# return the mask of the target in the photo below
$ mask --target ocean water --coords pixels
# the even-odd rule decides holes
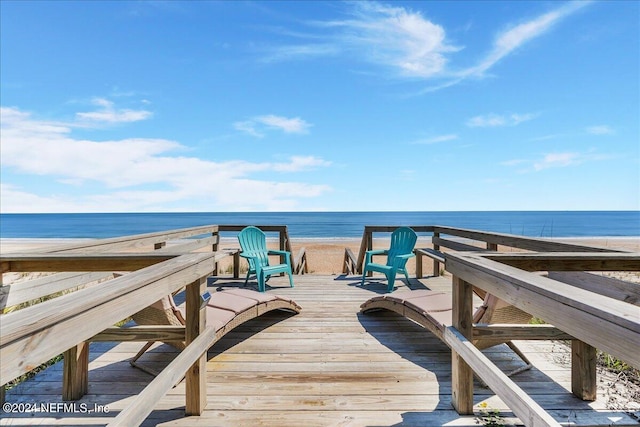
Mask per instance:
[[[318,239],[360,238],[365,225],[397,226],[404,225],[440,225],[522,235],[532,237],[640,237],[640,211],[484,211],[480,212],[292,212],[226,213],[88,213],[66,214],[0,214],[0,238],[104,238],[213,224],[252,225],[287,225],[290,237]]]

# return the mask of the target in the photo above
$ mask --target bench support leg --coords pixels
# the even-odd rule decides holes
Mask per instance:
[[[462,415],[468,415],[473,414],[473,372],[471,368],[458,353],[452,350],[452,405],[457,412]],[[452,326],[468,339],[471,339],[472,331],[472,299],[473,297],[472,286],[468,283],[454,276],[452,289],[453,291],[453,301]]]
[[[89,354],[89,342],[84,342],[64,352],[63,373],[63,384],[62,397],[64,401],[78,400],[88,392],[88,376]]]
[[[587,401],[595,401],[597,392],[596,371],[597,360],[596,349],[588,344],[578,340],[572,340],[571,343],[572,350],[571,361],[572,366],[571,375],[572,393],[577,397]]]

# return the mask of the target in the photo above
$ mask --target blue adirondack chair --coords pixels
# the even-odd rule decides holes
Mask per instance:
[[[392,292],[394,288],[395,279],[397,272],[403,273],[408,281],[409,277],[405,267],[408,259],[415,256],[413,250],[417,240],[417,236],[414,230],[408,227],[399,227],[392,233],[390,247],[388,250],[371,250],[366,252],[361,285],[364,285],[366,275],[368,271],[374,271],[384,273],[388,281],[388,292]],[[386,265],[371,262],[373,255],[381,255],[386,253],[387,257]]]
[[[293,287],[290,253],[288,251],[272,250],[267,249],[265,234],[257,227],[250,226],[243,229],[238,235],[238,239],[242,250],[240,256],[246,258],[249,264],[249,269],[245,281],[246,286],[251,274],[255,274],[258,282],[258,289],[261,293],[265,291],[265,284],[269,276],[280,273],[287,273],[289,277],[290,286]],[[285,264],[270,265],[268,255],[279,255],[284,258]]]

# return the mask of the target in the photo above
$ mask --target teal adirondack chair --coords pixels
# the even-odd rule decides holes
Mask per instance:
[[[245,281],[246,286],[251,274],[255,274],[258,282],[258,289],[261,293],[265,291],[265,284],[269,276],[280,273],[287,273],[289,277],[290,286],[293,287],[290,253],[288,251],[272,250],[267,249],[265,234],[257,227],[250,226],[243,229],[238,235],[238,239],[242,250],[240,256],[246,258],[249,264],[249,269]],[[268,255],[278,255],[283,256],[285,260],[285,264],[270,265]]]
[[[399,227],[392,233],[390,247],[388,250],[371,250],[366,252],[361,286],[364,285],[366,275],[368,271],[374,271],[384,273],[388,281],[388,292],[392,292],[394,288],[395,279],[397,272],[403,273],[408,281],[409,277],[405,267],[408,259],[415,256],[413,250],[417,240],[417,236],[414,230],[408,227]],[[387,254],[387,261],[384,265],[371,262],[373,255],[380,255]]]

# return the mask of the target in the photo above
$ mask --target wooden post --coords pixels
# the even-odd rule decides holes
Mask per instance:
[[[241,252],[237,251],[233,253],[233,277],[235,278],[239,278],[240,266],[240,253]]]
[[[83,342],[64,352],[63,373],[63,382],[62,397],[64,401],[77,400],[83,397],[88,391],[89,342]]]
[[[186,383],[185,399],[186,397],[185,411],[187,416],[192,415],[201,415],[205,408],[206,404],[206,364],[207,352],[205,351],[201,356],[187,371],[185,377]],[[200,308],[202,300],[201,296],[206,287],[206,280],[199,280],[186,286],[186,315],[185,336],[187,346],[196,339],[206,326],[205,310]]]
[[[487,242],[486,245],[487,250],[494,251],[498,251],[498,245],[494,243],[491,243]]]
[[[217,252],[220,239],[219,234],[217,231],[212,233],[212,236],[217,237],[215,240],[215,243],[212,244],[212,252]],[[218,262],[214,262],[213,276],[217,276],[218,274]]]
[[[286,227],[284,229],[280,229],[279,234],[279,250],[283,251],[287,250],[286,248],[288,237]],[[289,253],[289,258],[290,256],[289,262],[292,266],[293,268],[293,255],[290,250]],[[286,262],[285,256],[281,256],[279,262],[282,264]],[[280,277],[284,277],[284,273],[280,273],[279,275]]]
[[[373,249],[373,232],[369,230],[365,230],[366,235],[366,239],[367,251],[369,251]],[[373,275],[373,270],[372,272],[371,270],[367,272],[367,277],[372,277]],[[364,263],[363,265],[363,270],[364,268]]]
[[[165,247],[166,246],[166,242],[159,242],[154,244],[154,250],[158,250]]]
[[[434,259],[433,262],[433,276],[436,277],[440,276],[440,262]],[[433,239],[438,238],[440,237],[440,233],[436,232],[433,233]],[[433,249],[437,251],[440,250],[440,245],[434,244],[433,245]]]
[[[416,278],[419,279],[423,277],[423,254],[417,251],[413,251],[416,255]]]
[[[571,377],[572,393],[577,397],[587,401],[595,401],[597,396],[596,368],[597,364],[597,358],[596,349],[590,345],[579,340],[572,340],[572,352],[571,363],[572,361]]]
[[[473,371],[458,353],[452,350],[452,405],[457,412],[462,415],[468,415],[473,414]],[[454,276],[452,286],[453,293],[452,298],[452,326],[468,339],[471,339],[472,335],[473,294],[471,285],[458,277]]]

